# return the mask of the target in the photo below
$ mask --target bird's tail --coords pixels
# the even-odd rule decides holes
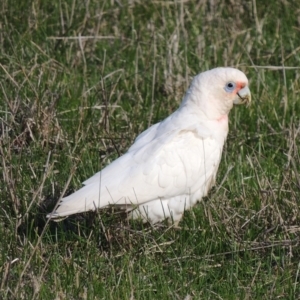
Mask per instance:
[[[72,194],[66,197],[61,199],[61,200],[58,204],[56,209],[51,213],[47,215],[47,218],[60,220],[61,219],[71,215],[88,211],[96,210],[103,207],[107,206],[109,203],[104,194],[100,198],[100,193],[95,193],[95,189],[88,185],[83,187],[79,190]]]

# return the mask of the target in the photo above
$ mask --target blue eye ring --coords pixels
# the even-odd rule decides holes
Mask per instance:
[[[224,88],[226,92],[230,93],[234,91],[236,88],[236,84],[234,82],[230,81],[231,82],[227,82]]]

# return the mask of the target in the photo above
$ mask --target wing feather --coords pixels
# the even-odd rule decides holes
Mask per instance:
[[[176,124],[177,118],[171,115],[166,120],[151,127],[139,136],[127,153],[120,157],[105,168],[84,182],[85,186],[73,194],[62,199],[59,206],[53,216],[64,216],[72,213],[92,210],[110,205],[117,205],[131,207],[159,199],[167,199],[182,195],[186,195],[199,189],[206,190],[201,187],[206,181],[205,176],[211,177],[216,172],[220,159],[222,147],[218,142],[207,136],[207,130],[204,138],[201,134],[202,128],[178,130],[182,127]],[[214,155],[217,149],[218,154]],[[199,194],[201,198],[203,193]]]

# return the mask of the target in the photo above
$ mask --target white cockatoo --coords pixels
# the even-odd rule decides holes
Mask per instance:
[[[184,211],[189,209],[205,196],[214,184],[222,153],[223,146],[228,133],[228,115],[234,104],[250,103],[251,95],[248,86],[248,80],[244,73],[234,68],[217,68],[201,73],[194,78],[179,108],[163,121],[152,126],[138,136],[133,144],[126,153],[84,182],[84,186],[73,194],[61,199],[56,210],[48,215],[48,218],[57,219],[78,213],[114,205],[128,212],[129,217],[135,219],[139,218],[146,222],[156,223],[166,219],[177,224],[183,216]]]

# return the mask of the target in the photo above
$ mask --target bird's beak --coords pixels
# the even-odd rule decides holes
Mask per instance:
[[[244,104],[249,105],[251,102],[251,93],[248,87],[249,86],[246,86],[240,90],[237,94],[236,98],[234,100],[234,104]]]

